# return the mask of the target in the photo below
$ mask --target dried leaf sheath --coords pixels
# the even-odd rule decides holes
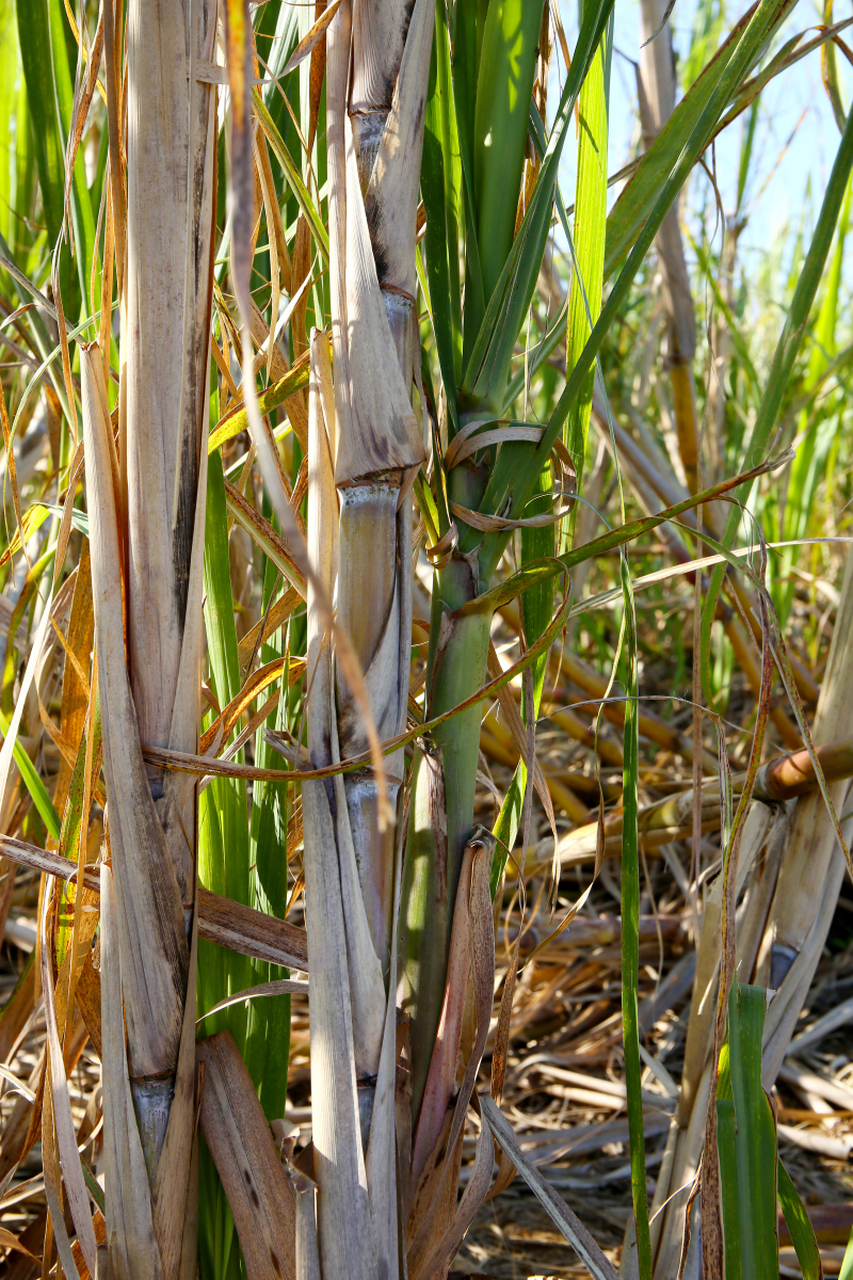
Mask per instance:
[[[143,1274],[143,1264],[148,1261],[151,1280],[161,1280],[162,1268],[157,1251],[150,1246],[154,1235],[150,1197],[146,1185],[144,1157],[136,1125],[128,1079],[127,1055],[122,1028],[122,977],[112,872],[104,864],[101,869],[102,987],[102,1057],[104,1076],[104,1157],[107,1191],[107,1232],[110,1240],[109,1267],[121,1280]]]
[[[107,953],[104,990],[105,1088],[114,1124],[131,1128],[126,1138],[110,1146],[108,1202],[110,1267],[120,1277],[159,1275],[168,1280],[193,1273],[195,1265],[195,1207],[191,1202],[194,1117],[196,787],[144,764],[141,742],[187,751],[197,750],[202,643],[201,578],[207,458],[206,427],[211,292],[214,173],[214,90],[196,81],[195,65],[213,56],[214,8],[207,0],[148,4],[131,0],[127,18],[128,213],[122,323],[122,372],[119,456],[115,455],[102,356],[96,345],[80,350],[96,644],[104,738],[107,811],[114,931]],[[139,1184],[141,1154],[148,1177]],[[123,596],[126,610],[127,652],[124,644]]]
[[[118,1207],[127,1198],[148,1203],[143,1217],[153,1216],[164,1278],[180,1276],[183,1249],[189,1262],[194,1256],[193,1232],[185,1232],[194,1110],[193,1061],[195,990],[194,946],[188,944],[182,891],[147,779],[125,663],[120,594],[114,588],[121,575],[115,499],[110,462],[111,437],[100,351],[94,346],[81,350],[84,440],[86,449],[94,605],[108,803],[107,828],[112,867],[110,902],[115,939],[101,964],[105,978],[103,1015],[105,1094],[123,1118],[116,1128],[127,1127],[133,1114],[132,1133],[113,1150],[108,1165],[110,1186]],[[122,1221],[113,1234],[117,1274],[135,1278],[149,1273],[151,1246],[138,1255]],[[147,1183],[138,1187],[140,1166],[147,1168]],[[136,1222],[143,1208],[132,1211]],[[125,1105],[132,1096],[133,1112]]]
[[[87,493],[90,516],[95,627],[104,741],[104,763],[107,783],[109,848],[114,868],[119,934],[121,938],[130,1067],[133,1076],[155,1076],[175,1069],[189,965],[189,954],[179,885],[148,785],[125,662],[121,602],[116,586],[121,577],[116,498],[112,483],[110,426],[100,353],[96,346],[81,349],[84,439],[87,459]]]
[[[369,1211],[359,1123],[351,995],[344,912],[333,811],[335,792],[332,782],[316,781],[303,785],[306,901],[308,905],[313,1132],[316,1177],[319,1185],[318,1226],[323,1274],[328,1280],[342,1280],[349,1274],[371,1275],[371,1243],[368,1232]],[[324,590],[330,591],[337,539],[337,510],[329,442],[320,405],[319,376],[313,377],[309,394],[309,494],[308,541],[314,575]],[[307,671],[309,752],[313,760],[332,761],[337,751],[330,645],[315,598],[315,588],[309,582]]]
[[[156,1],[132,0],[127,17],[128,91],[128,184],[127,271],[122,340],[123,390],[126,396],[128,584],[128,645],[132,687],[143,741],[164,746],[177,734],[195,740],[198,690],[189,690],[193,705],[176,706],[194,541],[197,491],[204,483],[202,438],[206,419],[212,285],[215,91],[195,80],[195,64],[213,59],[216,6],[209,0]],[[192,638],[201,645],[200,616],[192,615]]]
[[[200,1123],[228,1195],[240,1239],[249,1280],[271,1277],[292,1280],[296,1273],[296,1214],[294,1193],[247,1070],[230,1032],[225,1031],[199,1043],[196,1053],[204,1076],[200,1107]]]
[[[411,368],[402,370],[393,356],[394,349],[380,286],[380,274],[374,257],[358,175],[358,161],[346,95],[350,50],[350,6],[344,2],[329,30],[327,79],[330,187],[330,232],[332,292],[332,331],[335,361],[335,387],[338,422],[338,445],[334,476],[338,487],[420,464],[425,454],[409,399]],[[408,229],[408,241],[400,251],[410,253],[414,264],[415,219],[413,210],[409,228],[399,228],[401,237]],[[399,158],[419,168],[420,151]],[[389,71],[394,84],[399,69],[395,66]],[[429,8],[432,0],[420,0],[420,5]]]

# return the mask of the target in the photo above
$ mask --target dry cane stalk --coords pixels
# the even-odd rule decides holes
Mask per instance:
[[[337,578],[338,621],[360,662],[380,738],[391,738],[405,726],[410,664],[412,512],[406,483],[425,455],[410,401],[413,367],[416,214],[424,108],[434,12],[432,0],[418,0],[413,8],[343,2],[327,32],[328,143],[334,396],[323,342],[312,343],[312,381],[309,402],[309,550],[315,575],[330,598]],[[368,768],[344,780],[308,783],[303,789],[312,1051],[313,1124],[320,1261],[325,1278],[400,1273],[395,1083],[396,1050],[394,920],[397,840],[393,820],[403,779],[403,755],[387,760],[387,785]],[[334,657],[317,590],[309,583],[308,750],[314,765],[329,763],[366,747],[364,722]]]
[[[194,1098],[196,788],[143,762],[141,742],[182,751],[197,750],[202,642],[201,585],[206,476],[206,416],[212,270],[215,111],[213,89],[196,81],[195,66],[213,57],[215,6],[207,0],[186,0],[180,4],[130,2],[127,17],[127,218],[123,280],[119,454],[115,453],[101,354],[93,347],[81,353],[96,641],[103,722],[110,870],[103,873],[106,954],[103,991],[104,1088],[110,1135],[105,1154],[109,1273],[118,1277],[189,1276],[195,1271],[195,1207],[191,1200]]]

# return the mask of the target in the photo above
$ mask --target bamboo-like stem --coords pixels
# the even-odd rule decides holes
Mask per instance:
[[[393,737],[405,727],[410,659],[411,611],[411,499],[401,496],[408,471],[424,457],[408,398],[412,380],[417,179],[422,141],[422,112],[412,112],[426,92],[432,6],[424,1],[410,14],[355,4],[352,15],[353,72],[348,101],[345,94],[350,41],[343,28],[329,43],[329,114],[333,242],[349,264],[370,247],[373,261],[341,275],[333,280],[333,339],[335,348],[338,442],[335,475],[341,503],[337,618],[350,639],[365,676],[380,737]],[[358,872],[374,946],[386,972],[389,958],[392,894],[393,834],[380,820],[381,797],[373,771],[369,767],[346,781],[346,795]],[[386,323],[382,364],[395,360],[400,368],[380,411],[363,386],[374,372],[364,367],[364,344],[378,336],[362,333],[380,297]],[[364,749],[364,728],[350,688],[338,672],[339,744],[344,756]],[[400,753],[387,762],[391,807],[396,808],[404,770]]]
[[[815,768],[808,751],[804,750],[769,761],[760,768],[754,781],[753,798],[773,806],[817,791],[818,785]],[[692,788],[639,809],[638,817],[640,834],[651,837],[647,847],[676,839],[675,832],[689,832],[694,802],[694,792]],[[557,854],[564,867],[595,859],[599,839],[598,824],[591,822],[568,833],[558,844]],[[853,741],[847,740],[817,747],[816,754],[826,780],[835,783],[853,776]],[[702,831],[720,830],[721,822],[719,779],[709,779],[703,786],[701,796]],[[605,854],[621,852],[622,813],[618,810],[606,816],[604,824]],[[733,796],[740,796],[747,774],[737,774],[732,779]],[[547,862],[551,857],[551,840],[547,844]]]
[[[433,22],[433,0],[417,0],[414,9],[344,1],[327,35],[327,108],[334,397],[320,342],[312,345],[312,383],[309,418],[309,549],[319,584],[331,595],[337,586],[337,621],[361,670],[380,739],[392,738],[405,728],[410,672],[412,612],[412,509],[406,481],[425,455],[412,408],[416,217],[425,98]],[[393,917],[397,843],[392,821],[405,771],[402,751],[386,760],[384,780],[369,765],[351,776],[307,784],[303,790],[314,1107],[319,1258],[325,1280],[342,1280],[352,1274],[397,1277],[400,1261],[394,1084],[396,1055]],[[342,664],[334,665],[317,583],[310,582],[308,606],[308,748],[315,765],[361,752],[368,745],[362,709]]]
[[[194,750],[197,743],[202,621],[190,592],[193,554],[198,568],[203,522],[203,494],[206,462],[205,435],[210,317],[212,296],[213,162],[213,92],[195,81],[193,65],[212,56],[215,25],[213,5],[187,0],[180,6],[131,4],[128,13],[128,180],[126,292],[124,297],[122,347],[126,495],[128,668],[141,738],[149,744]],[[194,904],[194,803],[182,803],[161,771],[148,766],[149,779],[172,854],[188,924]],[[133,1086],[140,1108],[148,1091],[163,1092],[162,1081],[148,1086],[141,1079]],[[151,40],[152,23],[158,32],[158,41]]]
[[[202,644],[201,579],[207,454],[206,439],[214,189],[214,91],[196,79],[195,66],[213,57],[216,6],[208,0],[148,4],[131,0],[127,15],[127,219],[123,273],[119,456],[115,456],[102,357],[96,347],[81,353],[95,620],[107,790],[107,826],[115,903],[103,1016],[105,1094],[111,1098],[107,1224],[111,1272],[117,1275],[177,1280],[195,1269],[195,1210],[191,1200],[193,1181],[196,851],[196,788],[144,763],[141,743],[197,751]],[[110,161],[114,179],[122,160],[115,154]],[[149,1186],[139,1185],[139,1169],[146,1170]],[[111,119],[111,143],[121,135]]]
[[[354,73],[349,109],[356,158],[378,282],[404,388],[410,389],[414,365],[415,221],[417,187],[401,169],[420,160],[423,123],[407,116],[415,102],[424,101],[431,35],[432,3],[420,4],[410,26],[404,12],[374,10],[368,22],[364,5],[355,7],[353,30]],[[377,673],[370,685],[378,725],[396,734],[405,726],[410,660],[412,499],[400,496],[407,469],[400,466],[385,473],[345,476],[342,490],[339,616],[352,635],[354,646],[365,670]],[[390,952],[393,846],[392,833],[380,831],[375,779],[366,771],[347,782],[348,805],[374,944],[386,969]],[[396,809],[402,775],[402,756],[389,760],[390,798]],[[341,723],[342,748],[348,750],[359,742],[360,730],[350,723]],[[415,465],[421,452],[410,435],[411,462]],[[346,707],[347,691],[338,683],[342,707]],[[369,560],[375,571],[365,580],[364,566]]]
[[[472,829],[480,730],[480,706],[475,706],[440,726],[418,756],[413,783],[414,793],[408,833],[403,898],[406,908],[403,926],[401,1004],[409,1014],[413,1070],[413,1115],[417,1114],[432,1055],[442,1005],[456,892],[464,850]],[[485,680],[490,618],[487,613],[450,622],[445,611],[436,630],[441,632],[431,683],[429,706],[431,716],[441,714],[475,693]]]

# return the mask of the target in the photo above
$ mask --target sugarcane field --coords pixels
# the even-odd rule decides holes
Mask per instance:
[[[0,0],[0,1276],[10,1280],[853,1280],[853,15],[826,0],[318,0]]]

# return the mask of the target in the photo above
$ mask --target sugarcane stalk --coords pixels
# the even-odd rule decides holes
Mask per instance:
[[[426,456],[410,401],[413,374],[416,210],[434,0],[417,0],[413,9],[344,1],[327,34],[327,120],[334,389],[322,340],[313,339],[309,420],[309,552],[313,569],[308,598],[308,750],[314,764],[323,765],[366,749],[365,692],[380,739],[394,738],[405,726],[409,688],[412,605],[412,511],[407,482]],[[303,792],[312,1052],[319,1258],[325,1280],[357,1274],[395,1276],[398,1268],[398,1201],[395,1151],[393,913],[397,840],[393,821],[404,776],[404,756],[401,750],[384,761],[384,776],[372,765],[331,781],[306,783]],[[329,602],[337,586],[336,663],[332,661]],[[340,657],[343,637],[350,650],[349,667]]]
[[[197,745],[202,618],[196,613],[187,616],[193,555],[198,559],[204,487],[210,319],[212,295],[213,163],[213,92],[194,80],[193,65],[212,56],[216,12],[211,4],[186,0],[181,6],[132,4],[128,13],[128,166],[127,265],[122,350],[124,372],[127,508],[127,614],[129,673],[141,738],[148,744],[194,751]],[[173,857],[189,934],[195,889],[195,804],[181,805],[163,770],[147,765],[150,786]],[[152,1105],[166,1122],[168,1110],[158,1099],[169,1090],[162,1080],[133,1084],[139,1114]],[[158,1121],[153,1120],[155,1149],[162,1140]],[[151,23],[156,22],[160,40],[151,41]],[[180,830],[179,813],[188,835]]]
[[[352,81],[345,101],[346,69],[333,80],[336,51],[350,51],[343,27],[330,42],[329,136],[337,137],[335,185],[331,194],[333,237],[346,235],[346,252],[353,261],[358,233],[351,225],[362,220],[368,230],[372,261],[363,265],[367,282],[351,271],[333,284],[333,327],[339,431],[335,476],[340,502],[338,617],[364,673],[380,738],[393,737],[405,727],[410,662],[412,501],[406,494],[406,478],[425,456],[409,401],[413,370],[416,202],[433,9],[429,0],[423,0],[413,12],[363,4],[352,6]],[[359,876],[374,945],[387,977],[390,942],[394,832],[380,821],[380,785],[371,767],[346,780],[347,803]],[[376,415],[364,390],[367,374],[357,334],[347,332],[341,320],[362,305],[375,279],[384,312],[386,343],[381,362],[395,361],[399,369],[385,407]],[[352,692],[339,668],[337,680],[340,747],[346,756],[366,747],[365,729]],[[402,752],[387,760],[388,802],[396,810],[403,777]]]
[[[115,967],[103,989],[104,1093],[112,1134],[104,1156],[109,1186],[107,1225],[110,1271],[128,1277],[189,1275],[195,1268],[195,1211],[191,1202],[194,1106],[195,941],[197,789],[143,760],[142,744],[190,752],[197,751],[202,644],[201,573],[205,510],[207,390],[212,277],[215,93],[196,79],[195,66],[213,59],[216,6],[206,0],[148,4],[132,0],[127,11],[127,220],[123,277],[119,451],[116,456],[102,356],[96,346],[81,351],[86,472],[91,523],[93,592],[107,797],[106,825],[111,859],[108,965]],[[149,1185],[138,1185],[142,1169]]]
[[[417,1116],[433,1052],[443,999],[451,930],[462,857],[472,829],[480,735],[481,706],[477,705],[442,724],[420,747],[416,760],[403,886],[401,1006],[409,1014],[412,1061],[413,1116]],[[488,651],[490,614],[486,612],[455,620],[449,611],[442,611],[439,627],[432,629],[439,637],[429,700],[430,716],[441,714],[472,695],[485,681]]]

